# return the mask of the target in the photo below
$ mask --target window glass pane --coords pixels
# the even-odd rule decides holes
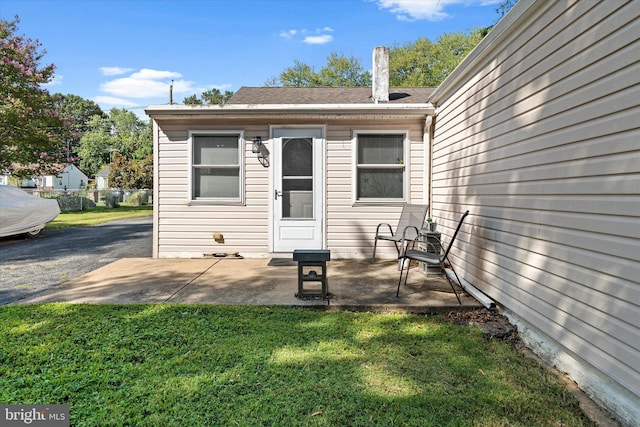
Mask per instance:
[[[313,218],[313,179],[289,179],[283,178],[282,213],[283,218]]]
[[[237,165],[238,161],[239,139],[238,135],[198,135],[193,137],[194,143],[193,149],[194,165]]]
[[[404,164],[404,151],[403,147],[404,135],[361,135],[358,135],[358,164]]]
[[[358,168],[358,181],[357,198],[396,198],[401,199],[404,197],[403,190],[403,177],[404,173],[402,169],[398,168],[388,169]]]
[[[294,139],[285,139],[283,142],[282,154],[283,158],[282,162],[283,176],[312,176],[313,157],[312,146],[312,138],[296,138]]]
[[[284,191],[282,198],[282,217],[294,219],[303,218],[313,218],[313,191],[293,190],[295,191]]]
[[[312,187],[313,183],[312,179],[288,179],[283,181],[282,210],[282,218],[313,218],[313,194]]]
[[[240,196],[239,191],[239,168],[196,168],[194,171],[194,198],[217,198],[238,199]]]

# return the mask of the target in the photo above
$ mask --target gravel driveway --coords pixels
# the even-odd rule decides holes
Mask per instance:
[[[44,231],[41,236],[33,239],[17,238],[0,238],[0,306],[60,284],[122,258],[152,257],[152,217],[138,218],[114,221],[91,227],[78,227],[60,230]]]

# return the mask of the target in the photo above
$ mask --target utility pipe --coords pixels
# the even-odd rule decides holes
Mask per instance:
[[[451,269],[445,269],[445,273],[449,279],[457,283],[468,293],[481,303],[485,307],[488,309],[493,310],[496,308],[496,303],[487,296],[464,279],[459,280],[463,283],[458,283],[455,275]]]

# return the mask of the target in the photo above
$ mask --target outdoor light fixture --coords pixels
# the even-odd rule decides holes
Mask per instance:
[[[252,153],[257,154],[258,161],[265,167],[269,167],[269,155],[270,153],[266,146],[262,142],[262,138],[259,136],[255,136],[252,140]]]
[[[252,153],[259,153],[261,152],[262,140],[260,136],[255,136],[252,140]]]

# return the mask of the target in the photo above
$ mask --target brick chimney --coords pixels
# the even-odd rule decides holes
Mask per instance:
[[[379,46],[374,48],[373,55],[372,96],[374,103],[385,102],[389,102],[389,48],[384,46]]]

